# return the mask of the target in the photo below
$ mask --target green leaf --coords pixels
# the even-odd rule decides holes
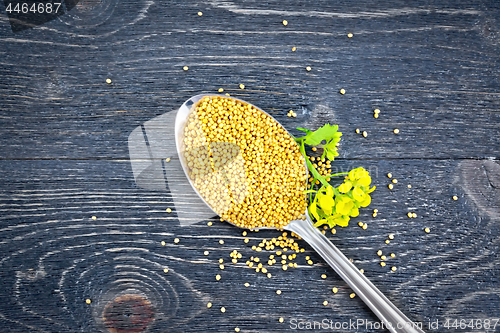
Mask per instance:
[[[313,132],[309,131],[306,132],[307,134],[305,138],[304,142],[309,145],[318,145],[324,140],[328,142],[334,138],[337,133],[338,127],[338,125],[334,125],[326,124],[324,126]],[[304,130],[305,129],[301,129],[297,128],[300,130]]]

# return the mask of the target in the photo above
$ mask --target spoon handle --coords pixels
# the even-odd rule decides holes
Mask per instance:
[[[360,272],[335,245],[330,242],[317,228],[313,227],[309,218],[306,220],[294,220],[287,225],[285,229],[293,232],[298,235],[314,248],[314,249],[340,276],[352,289],[370,308],[378,317],[389,331],[393,333],[425,333],[421,330],[422,324],[416,324],[411,321]]]

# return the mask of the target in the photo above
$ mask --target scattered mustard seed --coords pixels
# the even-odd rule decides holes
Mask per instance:
[[[364,274],[364,269],[361,269],[359,270],[361,274]]]
[[[395,254],[393,253],[390,254],[391,257],[395,257]]]
[[[287,20],[283,20],[282,23],[285,27],[286,26],[288,25],[288,21]]]
[[[386,239],[388,240],[385,240],[385,243],[388,244],[390,243],[390,240]]]
[[[186,71],[190,68],[188,66],[184,66],[183,69],[185,71]]]
[[[379,118],[379,114],[377,113],[375,113],[374,116],[374,118]]]
[[[292,47],[292,51],[295,52],[296,51],[296,47]]]
[[[358,222],[358,226],[361,227],[363,227],[363,222]]]
[[[206,256],[209,255],[209,251],[204,251],[204,255]]]
[[[224,244],[224,240],[220,239],[222,240],[219,240],[219,242],[221,245]]]
[[[388,178],[392,178],[392,173],[388,173],[387,176]]]
[[[220,88],[219,87],[218,92],[222,92],[225,90],[222,88]]]
[[[276,293],[276,294],[281,295],[282,291],[281,293],[281,290],[277,290]]]
[[[307,66],[306,69],[307,71],[311,71],[312,68],[309,66]]]
[[[198,16],[202,16],[203,14],[200,10],[198,13]]]
[[[98,218],[96,216],[92,216],[91,218],[92,220],[96,220]]]
[[[226,311],[225,307],[221,307],[220,311],[223,313],[227,312]]]
[[[408,212],[407,215],[409,218],[412,218],[412,213],[410,212]]]
[[[389,233],[388,238],[392,240],[393,238],[394,240],[394,234],[390,234]]]
[[[381,262],[380,264],[383,268],[384,266],[385,268],[386,264],[385,262]]]
[[[332,290],[333,293],[337,293],[338,292],[338,288],[337,287],[333,287]]]
[[[381,256],[382,255],[382,251],[380,250],[378,250],[377,253],[377,255]]]
[[[350,296],[350,298],[353,298],[357,295],[355,293],[351,293]]]
[[[207,221],[207,226],[212,226],[213,224],[210,220],[208,223]]]
[[[372,215],[374,218],[377,216],[377,213],[374,212]]]
[[[279,320],[280,323],[283,323],[284,322],[284,318],[282,317],[280,317]]]
[[[208,303],[207,304],[207,308],[211,308],[212,307],[212,303],[210,302]]]
[[[167,163],[171,161],[171,158],[167,158],[166,157],[165,162],[167,162]]]
[[[340,94],[344,95],[346,93],[345,89],[340,89]]]
[[[366,131],[362,131],[364,132],[362,133],[363,137],[367,137],[367,135],[368,135]]]
[[[240,332],[240,329],[237,327],[235,327],[235,332]]]
[[[223,263],[223,258],[220,258],[219,261],[219,263]]]
[[[399,132],[399,129],[394,129],[394,131],[392,131],[396,134],[399,134],[400,130]]]
[[[312,147],[312,151],[317,151],[317,148],[316,147]]]
[[[241,89],[245,89],[245,85],[244,84],[240,84],[239,87]]]
[[[170,271],[166,268],[162,271],[164,271],[164,273],[168,273]]]
[[[217,274],[216,276],[216,280],[219,281],[221,279],[221,275]]]
[[[219,268],[222,270],[226,267],[222,264],[218,266],[220,267]]]
[[[415,218],[417,217],[417,214],[416,213],[412,213],[412,217]]]
[[[248,282],[244,284],[245,287],[249,287],[250,285]]]
[[[283,265],[282,268],[282,270],[286,271],[288,268],[288,266],[287,265]]]
[[[180,240],[177,238],[175,238],[174,241],[174,243],[179,243]]]
[[[430,233],[430,229],[427,227],[423,230],[427,233]]]
[[[458,201],[458,196],[453,196],[452,199],[456,201],[457,199]]]
[[[410,184],[408,184],[408,188],[412,188],[412,185]]]
[[[394,184],[390,184],[389,183],[388,188],[392,190],[394,186],[392,185]]]
[[[270,278],[272,277],[271,273],[267,273],[267,277]]]
[[[379,109],[375,109],[373,112],[376,114],[379,114],[380,112],[380,110]]]
[[[354,131],[358,134],[360,133],[360,129],[358,128]]]
[[[322,279],[326,279],[327,278],[326,274],[322,274],[321,277]]]
[[[332,234],[336,234],[336,229],[333,229],[332,227],[331,232]]]
[[[106,78],[106,83],[111,84],[112,82],[112,80],[108,78],[107,80]]]
[[[324,306],[327,306],[328,305],[328,301],[325,300],[323,303]]]
[[[90,299],[86,299],[86,304],[91,304],[91,300]]]
[[[398,268],[394,266],[392,267],[391,268],[392,271],[396,271],[397,269]]]
[[[166,211],[167,213],[171,213],[172,212],[171,208],[167,208]]]
[[[249,241],[249,240],[247,237],[245,240],[244,238],[244,243],[248,243]]]
[[[164,246],[166,245],[166,242],[165,241],[161,241],[161,245]]]
[[[392,179],[392,181],[394,184],[398,183],[398,180],[396,179]]]
[[[352,33],[348,33],[347,36],[348,38],[352,38],[353,36],[353,34]]]
[[[367,223],[364,223],[362,227],[362,229],[366,230],[367,228]]]
[[[383,255],[379,258],[382,260],[386,260],[387,259],[385,255]]]

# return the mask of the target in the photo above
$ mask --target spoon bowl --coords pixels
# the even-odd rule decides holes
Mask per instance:
[[[279,227],[259,226],[258,229],[283,229],[293,232],[299,236],[311,246],[340,276],[352,289],[370,308],[384,324],[389,331],[395,333],[423,333],[421,326],[411,321],[358,270],[350,260],[316,228],[314,227],[306,208],[303,217],[291,220]],[[225,98],[229,97],[212,94],[208,95],[201,94],[191,97],[178,110],[175,122],[175,134],[177,151],[183,169],[192,187],[204,202],[213,210],[215,214],[220,215],[231,207],[223,205],[214,205],[202,195],[193,182],[192,174],[189,173],[190,168],[185,157],[186,149],[184,142],[184,129],[192,112],[196,110],[197,104],[205,97],[211,97],[215,96]],[[221,143],[223,150],[233,152],[224,163],[231,163],[237,170],[236,174],[242,177],[236,177],[237,188],[234,193],[249,195],[249,191],[246,191],[246,175],[245,164],[238,160],[241,152],[237,144],[231,144]],[[230,97],[232,99],[251,106],[268,116],[281,126],[278,121],[262,110],[243,100]],[[212,173],[207,177],[220,178],[217,167],[212,163]],[[211,153],[205,152],[203,147],[198,152],[209,159]],[[235,226],[242,227],[237,221],[227,220]],[[222,188],[219,197],[225,195],[226,188]],[[239,199],[232,196],[233,203],[237,203]],[[307,175],[307,167],[304,160],[304,171]],[[212,151],[219,148],[211,146]],[[304,202],[307,197],[304,193]],[[291,137],[290,133],[286,132]]]

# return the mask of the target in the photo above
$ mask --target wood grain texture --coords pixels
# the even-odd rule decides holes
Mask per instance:
[[[100,0],[80,2],[71,12],[42,26],[13,35],[6,15],[0,14],[0,276],[0,326],[7,332],[109,332],[102,318],[105,306],[127,293],[145,297],[156,311],[149,332],[233,332],[236,326],[243,332],[291,332],[290,319],[342,322],[360,319],[378,321],[359,298],[349,299],[350,289],[306,244],[300,243],[307,251],[298,255],[299,268],[282,271],[279,266],[271,266],[272,279],[247,267],[244,262],[257,254],[250,247],[279,234],[269,231],[249,234],[246,244],[240,230],[213,218],[186,227],[176,211],[164,212],[182,195],[144,189],[135,184],[129,157],[128,136],[138,126],[166,112],[174,112],[189,96],[221,89],[265,109],[291,131],[298,126],[314,129],[327,122],[338,124],[344,134],[339,157],[334,164],[339,171],[361,166],[371,171],[376,188],[371,206],[330,238],[411,319],[421,322],[450,319],[497,319],[500,300],[498,272],[500,198],[499,146],[500,128],[500,7],[497,1],[391,1],[381,4],[362,2],[279,2],[253,3],[242,1],[169,2]],[[376,251],[397,254],[382,268]],[[329,330],[315,329],[306,331],[365,332],[381,331],[366,328]],[[244,257],[236,264],[231,263],[229,253],[236,248]],[[392,191],[387,188],[389,171],[399,180]],[[464,329],[459,332],[499,332],[499,325],[494,329]],[[355,133],[356,127],[368,133],[367,139]],[[297,112],[297,118],[285,117],[290,108]],[[368,222],[368,230],[357,227],[357,221]],[[378,119],[372,118],[375,107],[382,111]],[[416,212],[419,217],[408,219],[406,212]],[[373,208],[380,209],[377,218],[370,216]],[[225,270],[219,269],[219,258],[225,260]],[[396,236],[389,244],[384,243],[390,233]],[[304,256],[310,256],[315,265],[308,265]],[[435,332],[450,331],[441,326]]]

